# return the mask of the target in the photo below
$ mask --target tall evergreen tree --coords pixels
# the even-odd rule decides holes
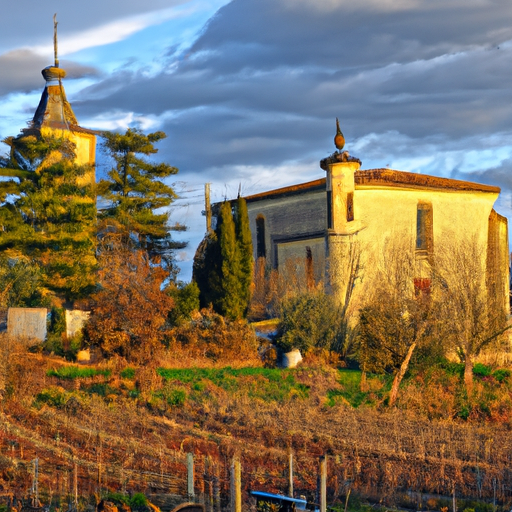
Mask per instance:
[[[203,308],[211,304],[216,312],[231,319],[236,319],[244,317],[248,307],[252,277],[252,246],[246,205],[244,199],[239,199],[236,203],[234,216],[231,203],[226,201],[220,205],[217,217],[217,226],[215,232],[208,233],[198,248],[194,259],[193,278],[200,290],[200,301]]]
[[[253,255],[252,238],[250,229],[247,205],[245,199],[239,197],[236,202],[235,207],[235,214],[234,218],[238,252],[239,252],[239,279],[241,290],[240,302],[243,307],[243,315],[246,316],[251,297],[251,287],[253,279],[254,266]]]
[[[217,299],[222,293],[221,261],[220,250],[216,231],[211,231],[203,238],[196,251],[193,262],[193,280],[197,285],[199,289],[199,299],[201,308],[205,308],[211,305],[216,307]]]
[[[231,209],[231,204],[227,201],[221,204],[218,220],[218,239],[220,251],[221,265],[221,292],[217,299],[217,308],[219,313],[231,319],[241,318],[243,315],[244,306],[241,302],[241,284],[239,279],[240,273],[240,256],[236,236],[235,226]]]
[[[177,169],[165,163],[155,163],[146,158],[158,151],[153,145],[167,136],[161,131],[145,135],[137,129],[128,129],[125,134],[104,132],[104,148],[109,156],[113,159],[114,165],[108,173],[108,179],[101,180],[98,184],[98,193],[106,205],[100,213],[104,234],[117,234],[125,246],[133,246],[147,251],[153,261],[160,260],[164,266],[172,267],[172,259],[173,251],[186,245],[172,241],[169,229],[180,230],[185,228],[177,225],[170,227],[168,224],[169,216],[168,212],[162,212],[162,208],[168,207],[177,197],[172,187],[163,182],[166,178],[177,173]]]
[[[80,179],[90,169],[86,166],[79,166],[74,163],[74,144],[66,138],[60,138],[53,135],[39,135],[5,139],[4,142],[10,146],[10,155],[0,161],[0,175],[11,178],[0,183],[0,251],[4,251],[4,256],[16,261],[22,260],[41,269],[41,303],[52,303],[52,297],[58,301],[80,298],[91,292],[95,285],[95,271],[96,267],[95,248],[96,207],[93,186]]]

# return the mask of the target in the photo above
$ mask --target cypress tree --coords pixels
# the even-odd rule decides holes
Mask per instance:
[[[205,236],[199,245],[196,251],[193,262],[193,274],[192,278],[199,288],[199,299],[201,308],[205,308],[217,304],[217,298],[222,294],[221,283],[221,264],[220,249],[216,232],[212,231]]]
[[[193,278],[200,290],[200,301],[201,307],[207,307],[211,304],[216,312],[231,319],[243,318],[246,314],[250,297],[253,267],[252,246],[247,210],[245,200],[239,198],[235,205],[235,212],[233,216],[231,203],[226,201],[220,205],[217,217],[217,226],[215,232],[208,233],[199,246],[194,259]]]
[[[235,209],[235,225],[237,244],[239,255],[239,279],[241,291],[240,300],[243,307],[243,315],[246,316],[252,293],[251,287],[253,278],[253,269],[254,265],[253,256],[252,238],[249,224],[249,220],[247,206],[245,199],[239,197],[236,202]]]
[[[241,318],[243,315],[244,306],[241,301],[240,264],[240,256],[236,236],[235,225],[231,209],[231,204],[227,201],[221,204],[218,220],[217,231],[221,262],[221,292],[217,300],[216,308],[220,314],[229,318],[234,319]]]

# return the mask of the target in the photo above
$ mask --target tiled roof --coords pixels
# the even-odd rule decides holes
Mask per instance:
[[[473,191],[491,193],[500,193],[500,187],[491,186],[477,183],[432,176],[402,171],[393,170],[386,168],[377,169],[361,170],[355,172],[355,185],[356,189],[362,187],[380,185],[389,187],[406,188],[423,188],[443,190]],[[264,192],[245,197],[246,201],[250,202],[267,199],[300,194],[317,190],[325,190],[326,178],[316,180]]]

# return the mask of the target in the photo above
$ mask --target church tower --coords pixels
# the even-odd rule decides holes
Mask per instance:
[[[360,169],[361,162],[358,158],[351,157],[347,151],[343,151],[345,140],[339,126],[338,118],[336,120],[337,132],[334,141],[337,151],[321,161],[320,165],[326,172],[327,229],[326,234],[326,251],[327,259],[325,280],[326,284],[326,290],[334,296],[338,304],[345,304],[347,296],[352,287],[351,280],[353,276],[352,267],[356,262],[357,256],[356,235],[362,228],[354,198],[355,186],[355,172]]]
[[[62,82],[66,75],[65,69],[59,68],[57,36],[57,21],[54,15],[54,53],[55,57],[54,64],[43,69],[42,74],[46,82],[40,101],[29,127],[23,130],[20,137],[32,135],[53,135],[59,137],[66,137],[75,144],[76,163],[91,166],[91,171],[82,178],[83,184],[95,182],[95,173],[94,168],[96,156],[96,132],[79,126],[78,122],[69,102],[68,102]]]

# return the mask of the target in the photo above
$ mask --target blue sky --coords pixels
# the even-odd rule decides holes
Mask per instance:
[[[202,216],[204,182],[212,182],[213,201],[236,195],[239,185],[244,195],[324,176],[317,162],[333,151],[334,119],[339,116],[349,152],[363,161],[363,168],[384,167],[481,182],[501,186],[503,193],[496,207],[501,214],[511,216],[512,165],[512,3],[508,0],[161,0],[91,0],[86,3],[64,0],[19,0],[11,5],[0,21],[0,137],[17,134],[34,114],[44,83],[39,70],[52,63],[53,13],[57,13],[59,24],[59,49],[61,64],[69,73],[64,85],[80,124],[88,128],[118,130],[133,126],[147,131],[164,130],[169,137],[160,143],[158,157],[179,168],[176,187],[182,196],[172,210],[171,219],[190,226],[185,236],[190,240],[190,248],[182,253],[183,279],[190,279],[190,261],[205,228]]]

